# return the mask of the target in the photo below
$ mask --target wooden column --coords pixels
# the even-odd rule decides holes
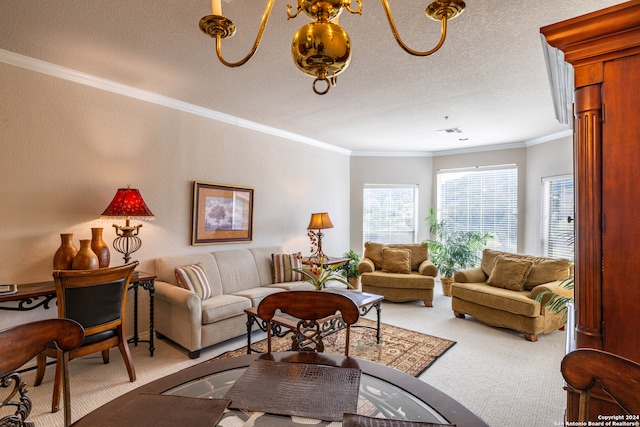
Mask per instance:
[[[596,84],[577,89],[575,93],[574,158],[575,214],[575,281],[580,286],[575,286],[576,316],[576,346],[602,349],[602,330],[603,326],[602,311],[602,245],[601,241],[602,213],[602,115],[601,84]]]

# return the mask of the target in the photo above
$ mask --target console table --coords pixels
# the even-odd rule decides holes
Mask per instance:
[[[156,276],[152,274],[143,272],[134,272],[131,278],[129,289],[134,291],[134,330],[133,337],[128,341],[136,346],[141,342],[148,342],[151,357],[155,349],[154,344],[154,301],[155,289],[154,285]],[[0,295],[0,310],[15,311],[29,311],[42,307],[49,310],[51,301],[56,298],[55,281],[49,281],[32,283],[18,284],[16,293],[4,295]],[[138,288],[141,287],[149,292],[150,300],[149,317],[150,315],[150,336],[149,340],[143,340],[139,339],[138,328]]]

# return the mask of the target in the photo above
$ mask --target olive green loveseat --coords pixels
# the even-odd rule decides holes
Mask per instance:
[[[565,296],[573,296],[573,292],[564,288],[559,284],[570,275],[570,262],[566,259],[556,259],[518,254],[485,249],[482,256],[481,266],[456,272],[452,286],[452,308],[456,317],[463,318],[467,314],[488,325],[507,328],[523,333],[525,338],[530,341],[537,341],[538,334],[549,333],[564,327],[565,320],[561,314],[550,311],[546,304],[552,294],[546,294],[540,303],[535,298],[546,290]]]

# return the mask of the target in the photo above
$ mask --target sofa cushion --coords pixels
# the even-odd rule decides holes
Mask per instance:
[[[272,271],[272,283],[280,283],[298,281],[303,280],[303,275],[299,272],[293,270],[296,269],[302,269],[301,253],[300,252],[293,254],[271,254],[273,270]]]
[[[508,253],[485,248],[482,253],[481,263],[480,267],[488,278],[490,276],[497,257],[503,255],[517,255],[515,254],[508,254]]]
[[[271,284],[264,287],[269,288],[273,288],[287,290],[287,291],[292,290],[316,290],[314,285],[306,281],[298,281],[294,282],[288,282]]]
[[[373,261],[376,270],[381,270],[383,262],[382,251],[385,245],[380,243],[370,242],[366,242],[365,245],[364,257],[369,259]]]
[[[263,298],[271,294],[284,291],[284,289],[279,287],[271,286],[262,286],[258,287],[246,289],[233,293],[233,295],[249,299],[251,302],[252,306],[257,306]]]
[[[268,285],[273,283],[272,276],[272,263],[271,254],[276,253],[286,253],[284,247],[275,245],[274,246],[258,247],[248,249],[253,256],[259,275],[259,282],[260,286]]]
[[[523,286],[527,276],[532,268],[533,262],[504,256],[498,256],[495,261],[495,264],[487,282],[491,286],[517,291],[523,290]]]
[[[489,286],[486,282],[476,283],[459,283],[457,282],[452,284],[452,295],[454,299],[458,298],[479,305],[519,315],[530,317],[535,317],[540,316],[540,303],[530,297],[531,291],[514,291],[506,289]]]
[[[244,310],[251,307],[251,302],[249,299],[232,295],[217,295],[202,302],[202,324],[207,324],[245,314]]]
[[[422,262],[428,259],[428,245],[425,243],[418,244],[392,244],[386,245],[390,248],[403,249],[407,249],[411,251],[411,270],[416,271],[418,270]]]
[[[238,291],[245,289],[261,286],[261,281],[255,258],[251,252],[245,249],[240,249],[236,250],[230,250],[216,251],[212,253],[218,265],[222,286],[223,294],[232,294]]]
[[[411,251],[407,249],[395,249],[387,247],[382,249],[383,258],[382,271],[388,273],[400,273],[407,274],[411,272]]]
[[[203,300],[210,298],[212,295],[211,287],[204,267],[199,263],[180,267],[175,269],[176,280],[180,286],[195,293]]]
[[[568,277],[570,263],[568,259],[537,258],[534,263],[524,285],[524,289],[531,290],[535,287],[541,284],[552,282],[556,280],[562,280]]]
[[[361,281],[363,285],[370,285],[385,288],[412,289],[434,289],[434,278],[430,276],[425,276],[415,272],[410,272],[409,274],[387,273],[381,271],[377,271],[372,273],[364,273],[361,277]]]

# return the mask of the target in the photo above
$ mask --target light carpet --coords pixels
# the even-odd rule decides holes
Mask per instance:
[[[351,328],[350,356],[367,360],[389,366],[414,376],[420,375],[440,356],[455,344],[456,342],[441,338],[382,323],[381,328],[381,343],[377,343],[375,326],[377,322],[363,318],[359,320],[357,326]],[[326,353],[344,354],[345,350],[346,332],[343,330],[326,336],[323,340]],[[281,337],[272,337],[272,352],[288,351],[291,346],[291,334]],[[246,346],[239,349],[230,351],[216,358],[221,359],[247,354]],[[251,344],[253,349],[260,352],[267,352],[267,341],[265,339]]]

